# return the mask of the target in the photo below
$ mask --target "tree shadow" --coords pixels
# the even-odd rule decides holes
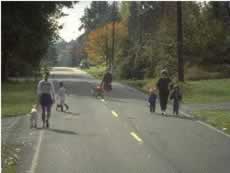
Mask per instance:
[[[65,134],[72,135],[77,135],[79,134],[73,131],[65,130],[57,129],[49,128],[45,130],[51,131],[57,133]]]
[[[67,114],[68,115],[80,116],[80,113],[68,111],[62,111],[64,112],[57,110],[55,111],[60,112]]]
[[[114,102],[127,103],[129,102],[127,101],[123,101],[123,100],[111,97],[107,97],[109,96],[105,97],[105,99],[107,99],[109,101]]]
[[[63,112],[69,115],[80,116],[80,113],[79,113],[68,111]]]

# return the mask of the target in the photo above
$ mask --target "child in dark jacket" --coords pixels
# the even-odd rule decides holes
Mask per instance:
[[[150,89],[150,94],[148,100],[150,108],[150,112],[155,112],[156,104],[157,95],[156,94],[156,89]]]
[[[179,109],[180,103],[182,99],[182,94],[180,88],[177,84],[175,84],[172,90],[172,92],[170,98],[172,101],[173,99],[173,114],[174,114],[178,115],[179,113]]]

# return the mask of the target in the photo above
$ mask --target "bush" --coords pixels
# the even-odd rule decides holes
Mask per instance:
[[[188,67],[186,71],[185,72],[185,79],[188,80],[198,80],[213,79],[223,78],[224,77],[222,73],[218,72],[209,72],[200,67],[196,66],[191,66],[193,67]]]

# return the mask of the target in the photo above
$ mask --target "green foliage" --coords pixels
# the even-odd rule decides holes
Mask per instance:
[[[115,68],[117,77],[123,79],[136,79],[151,78],[159,76],[159,72],[164,68],[168,69],[170,76],[174,77],[177,76],[178,69],[177,44],[177,2],[134,2],[123,2],[121,3],[119,12],[121,17],[121,22],[127,27],[128,33],[128,38],[121,38],[117,38],[115,32],[115,44],[121,44],[116,48],[115,61]],[[182,5],[183,39],[183,53],[185,68],[193,66],[199,66],[200,69],[194,69],[194,76],[186,68],[187,75],[194,79],[206,79],[210,70],[214,68],[206,69],[201,69],[205,66],[220,65],[225,65],[230,64],[229,55],[230,57],[230,31],[228,22],[229,16],[229,10],[226,5],[226,2],[209,2],[205,3],[189,2],[183,2]],[[211,78],[225,77],[226,70],[220,68],[216,71],[212,71]]]
[[[90,7],[85,9],[84,16],[80,19],[82,24],[79,29],[80,30],[84,28],[86,32],[87,33],[92,31],[104,25],[109,22],[110,22],[114,19],[117,20],[118,18],[118,11],[117,6],[113,11],[113,7],[106,1],[92,1]]]
[[[86,69],[84,70],[93,76],[98,79],[102,79],[106,70],[106,65],[104,64],[100,65],[99,65],[92,67],[88,68],[90,69]]]
[[[29,65],[33,67],[38,67],[42,58],[46,53],[48,46],[49,42],[53,39],[57,38],[57,31],[59,27],[56,19],[63,15],[61,12],[61,8],[64,6],[70,7],[72,3],[70,2],[6,2],[6,1],[2,3],[2,46],[3,75],[3,80],[7,79],[9,71],[10,72],[14,70],[10,68],[18,65],[18,63],[22,62]],[[26,70],[26,65],[25,68],[17,69],[21,71]]]

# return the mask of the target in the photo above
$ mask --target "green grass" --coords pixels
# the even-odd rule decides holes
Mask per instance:
[[[21,145],[7,144],[3,144],[1,148],[2,149],[1,153],[2,159],[2,168],[3,168],[2,172],[5,173],[15,173],[16,171],[16,166],[18,162],[19,156],[19,152],[21,152],[16,150],[19,149],[23,146]]]
[[[32,105],[36,103],[36,85],[37,83],[31,81],[28,81],[24,82],[13,82],[3,83],[2,86],[2,117],[6,117],[11,116],[21,115],[25,114],[29,112],[32,106]]]
[[[84,69],[84,71],[85,71],[93,76],[97,79],[102,79],[103,76],[106,70],[106,66],[104,65],[98,65],[94,67],[90,67],[89,69]]]
[[[217,80],[209,80],[191,81],[186,81],[185,85],[184,83],[183,85],[183,95],[184,93],[183,99],[184,103],[215,103],[226,102],[230,102],[230,79],[219,79]],[[124,80],[120,81],[120,82],[134,87],[144,92],[148,92],[149,87],[155,87],[156,79],[146,79],[144,80]]]
[[[230,134],[230,110],[201,110],[203,111],[199,111],[193,112],[194,115],[199,118],[216,127],[220,129],[226,128],[227,129],[223,130],[229,134]]]
[[[215,103],[226,102],[230,102],[230,79],[220,79],[218,80],[208,80],[192,81],[186,82],[184,85],[183,91],[184,93],[184,102],[187,103]]]
[[[5,168],[4,168],[2,172],[5,173],[16,173],[16,165],[14,164],[12,165],[10,165]]]

